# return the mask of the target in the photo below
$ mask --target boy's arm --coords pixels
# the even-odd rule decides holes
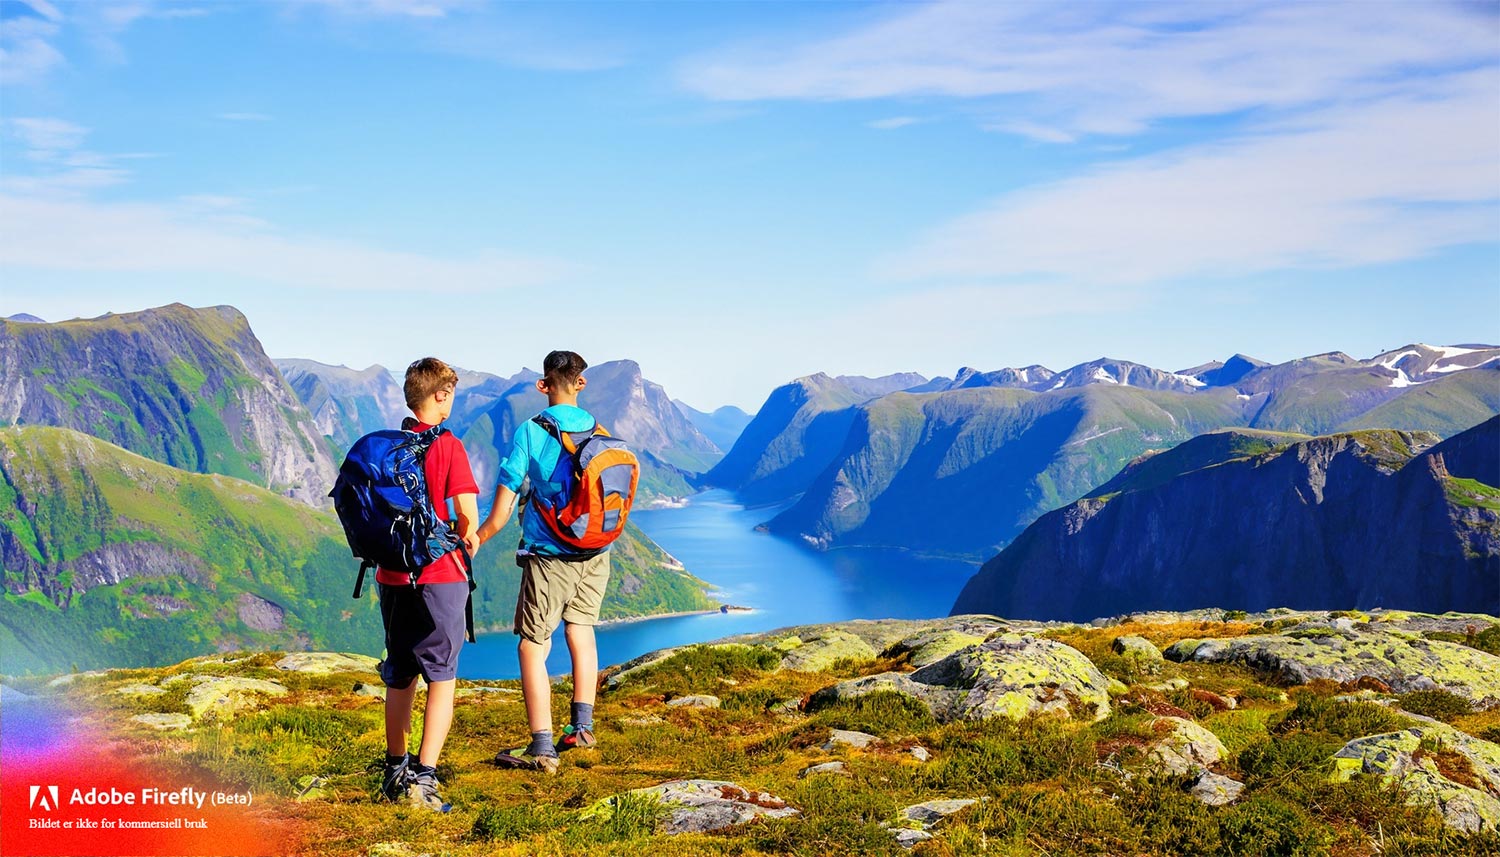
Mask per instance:
[[[457,510],[457,531],[460,537],[464,542],[471,556],[476,553],[482,541],[478,538],[477,531],[478,514],[477,509],[477,493],[465,493],[456,495],[453,499]]]
[[[514,508],[517,494],[508,487],[502,483],[497,488],[494,502],[491,512],[476,533],[477,539],[481,544],[498,533],[508,521]]]

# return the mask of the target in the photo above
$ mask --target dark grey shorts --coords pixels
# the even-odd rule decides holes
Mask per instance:
[[[465,638],[465,621],[469,590],[467,582],[418,585],[415,589],[409,585],[378,585],[381,612],[385,631],[386,658],[381,664],[381,677],[388,687],[399,689],[407,688],[418,674],[429,683],[454,679],[459,653]]]

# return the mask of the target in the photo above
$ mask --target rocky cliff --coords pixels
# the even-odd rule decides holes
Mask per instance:
[[[139,312],[49,324],[0,321],[0,424],[53,425],[91,434],[158,461],[190,471],[231,475],[315,505],[323,505],[336,468],[324,439],[255,338],[244,316],[230,306],[196,309],[178,304]]]
[[[1217,605],[1252,611],[1280,604],[1301,608],[1403,606],[1427,611],[1500,609],[1500,489],[1478,480],[1495,478],[1500,447],[1500,420],[1498,416],[1440,445],[1436,434],[1373,430],[1304,439],[1264,432],[1211,434],[1138,461],[1083,499],[1043,516],[983,567],[959,595],[954,612],[991,611],[1004,614],[1070,619],[1130,610],[1181,609]]]

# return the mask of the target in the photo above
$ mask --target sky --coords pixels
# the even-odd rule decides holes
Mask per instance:
[[[689,405],[758,407],[772,387],[809,373],[952,375],[959,367],[1068,366],[1105,356],[1175,370],[1240,353],[1276,362],[1337,349],[1362,358],[1409,343],[1500,343],[1500,3],[617,2],[487,3],[464,0],[292,0],[192,2],[0,0],[0,316],[26,312],[50,321],[178,303],[239,307],[271,356],[397,367],[431,353],[462,367],[508,375],[557,347],[579,351],[592,363],[627,358]]]

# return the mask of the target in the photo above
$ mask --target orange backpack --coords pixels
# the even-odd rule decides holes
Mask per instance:
[[[602,553],[624,530],[637,488],[640,468],[638,459],[623,440],[612,437],[597,421],[591,429],[581,432],[564,432],[555,419],[544,413],[532,419],[561,444],[563,449],[550,481],[564,486],[554,506],[533,495],[531,499],[547,528],[560,544],[585,557]]]

